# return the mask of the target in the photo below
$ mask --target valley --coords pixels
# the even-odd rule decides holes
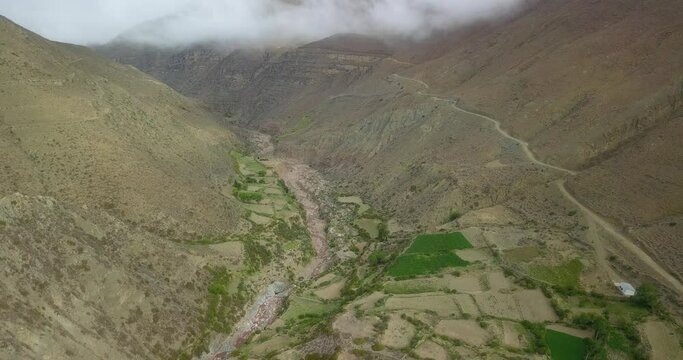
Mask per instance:
[[[419,235],[411,244],[410,240],[417,231],[389,231],[382,239],[357,227],[358,221],[328,222],[327,234],[338,233],[332,223],[343,228],[353,224],[359,232],[346,232],[352,237],[353,250],[361,261],[352,271],[344,264],[347,260],[339,256],[328,273],[323,272],[317,281],[300,284],[280,318],[265,324],[231,355],[237,358],[258,358],[299,359],[307,352],[309,358],[413,358],[417,359],[484,358],[495,356],[514,358],[520,354],[542,358],[542,354],[549,354],[552,359],[583,359],[598,346],[608,353],[639,357],[644,345],[638,342],[615,346],[610,339],[623,338],[636,324],[648,321],[647,312],[620,299],[609,285],[621,278],[606,259],[605,248],[609,242],[601,232],[632,244],[611,225],[576,200],[564,187],[564,179],[548,181],[566,201],[575,205],[587,223],[589,248],[581,250],[554,241],[550,248],[565,254],[562,258],[578,257],[565,264],[528,266],[536,262],[547,263],[546,245],[521,247],[504,239],[512,232],[525,230],[511,225],[503,238],[485,225],[505,221],[494,213],[488,215],[483,224],[472,218],[464,227],[456,223],[447,226],[452,233],[436,235]],[[525,142],[506,133],[495,119],[453,105],[454,111],[466,113],[491,123],[500,136],[517,144],[530,164],[571,176],[576,172],[539,161]],[[641,251],[631,249],[625,248],[650,267],[654,277],[659,276],[677,292],[678,282]],[[345,195],[326,205],[334,213],[338,206],[352,205],[357,215],[371,209],[357,196]],[[329,333],[312,340],[310,332],[289,315],[294,310],[299,319],[316,320],[316,328],[327,323]],[[267,135],[257,134],[251,138],[271,165],[283,160],[272,160],[274,146]],[[587,316],[594,305],[615,309],[606,320]],[[595,273],[585,274],[586,262],[577,259],[595,250]],[[607,291],[608,296],[580,291],[594,276],[601,280],[595,291]],[[615,328],[607,332],[591,328],[601,321],[608,321]],[[427,96],[433,101],[451,103],[448,99],[417,91],[414,96]],[[279,349],[284,343],[289,348],[302,341],[302,337],[310,341],[285,352]],[[312,234],[325,224],[321,218],[310,227]],[[318,187],[317,202],[321,199],[330,188]],[[295,191],[298,197],[311,201],[307,192]],[[349,288],[349,279],[362,279],[359,284]],[[409,82],[414,80],[393,74],[392,77]],[[380,223],[391,220],[397,228],[396,219],[383,219]],[[588,235],[596,231],[602,235]]]
[[[210,37],[182,45],[131,41],[189,16],[183,12],[141,24],[105,43],[85,47],[50,41],[0,16],[0,332],[0,359],[355,360],[550,359],[683,359],[683,268],[678,258],[683,252],[683,53],[683,6],[672,0],[606,1],[590,4],[576,0],[525,0],[512,12],[435,30],[424,37],[339,33],[312,41],[234,41]],[[307,2],[273,1],[267,15],[306,6]]]

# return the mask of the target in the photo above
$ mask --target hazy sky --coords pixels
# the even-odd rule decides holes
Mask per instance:
[[[23,26],[53,40],[82,44],[106,42],[118,35],[148,21],[163,19],[128,33],[135,40],[154,43],[175,45],[207,40],[228,40],[262,42],[281,42],[291,40],[314,40],[337,33],[353,33],[423,37],[435,30],[445,29],[513,11],[521,0],[0,0],[0,13]]]

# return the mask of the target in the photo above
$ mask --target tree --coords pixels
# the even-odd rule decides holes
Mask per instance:
[[[387,224],[383,221],[379,223],[378,228],[378,240],[383,242],[387,240],[389,235],[389,232]]]
[[[370,264],[374,266],[377,265],[382,264],[386,262],[389,256],[386,252],[380,250],[376,250],[369,256],[369,260]]]
[[[656,309],[659,305],[659,295],[657,289],[655,285],[649,283],[645,283],[640,286],[637,290],[635,295],[631,298],[633,302],[638,305],[652,310]]]

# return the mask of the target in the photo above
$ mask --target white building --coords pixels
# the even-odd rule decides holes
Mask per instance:
[[[635,295],[636,294],[636,290],[630,283],[624,282],[620,282],[622,283],[615,283],[615,284],[618,288],[622,294],[623,296],[630,297]]]

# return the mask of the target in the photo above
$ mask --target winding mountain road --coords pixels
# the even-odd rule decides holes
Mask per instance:
[[[431,94],[426,93],[419,91],[420,94],[431,97],[433,100],[445,102],[452,106],[457,111],[478,117],[492,123],[496,131],[504,137],[520,145],[525,155],[529,161],[539,166],[551,169],[571,175],[575,175],[577,172],[571,170],[550,164],[538,159],[534,153],[530,149],[528,142],[513,136],[502,128],[500,121],[497,120],[485,115],[464,109],[458,106],[456,100],[441,97]],[[394,74],[394,77],[414,82],[427,89],[431,87],[423,81],[417,80]]]
[[[683,284],[660,265],[650,256],[626,236],[615,226],[580,202],[577,198],[568,191],[565,185],[566,179],[563,178],[555,182],[558,189],[563,196],[580,210],[591,226],[595,225],[601,228],[615,240],[624,251],[639,259],[641,263],[649,268],[652,273],[671,289],[675,291],[679,296],[683,296]],[[568,175],[576,175],[577,172],[539,160],[530,149],[528,142],[513,136],[502,128],[500,121],[479,113],[463,109],[457,105],[455,100],[427,93],[421,90],[417,94],[431,97],[435,101],[441,101],[449,103],[454,109],[460,112],[478,117],[492,123],[496,131],[504,137],[520,145],[525,155],[529,161],[539,166],[558,171]],[[593,245],[599,258],[598,263],[610,277],[612,281],[619,281],[615,272],[609,265],[606,259],[606,240],[594,233]],[[402,76],[394,73],[393,78],[409,81],[418,84],[426,90],[431,87],[423,81]]]

